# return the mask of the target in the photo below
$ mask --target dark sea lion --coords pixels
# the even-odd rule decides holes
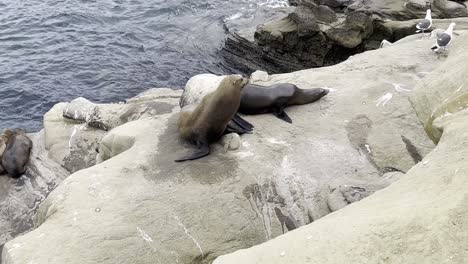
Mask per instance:
[[[5,150],[2,157],[1,162],[2,166],[7,172],[10,176],[16,178],[21,176],[25,171],[25,167],[29,159],[32,146],[32,142],[26,135],[25,131],[20,129],[16,129],[13,131],[6,129],[3,133],[8,139]]]
[[[243,114],[255,114],[272,113],[277,117],[289,123],[293,123],[291,119],[284,110],[287,106],[296,105],[308,104],[316,101],[328,94],[329,90],[321,88],[305,89],[299,89],[296,85],[284,83],[268,86],[262,86],[251,84],[245,86],[242,92],[241,103],[238,111]]]
[[[198,146],[196,151],[176,160],[178,162],[197,159],[206,156],[210,153],[210,149],[209,144],[218,140],[225,132],[228,124],[232,119],[236,113],[240,105],[241,93],[248,80],[239,75],[229,75],[223,79],[215,91],[203,97],[200,103],[184,106],[181,111],[178,124],[180,134],[182,138]]]

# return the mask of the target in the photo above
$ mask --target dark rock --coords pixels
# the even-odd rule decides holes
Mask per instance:
[[[364,46],[363,42],[373,31],[373,25],[371,17],[362,12],[352,12],[347,15],[342,14],[338,15],[331,9],[324,5],[318,5],[310,1],[303,4],[294,9],[270,10],[261,11],[268,19],[253,30],[252,23],[238,24],[234,26],[227,24],[227,28],[230,33],[222,52],[226,60],[245,72],[251,73],[256,70],[263,70],[270,73],[289,72],[308,68],[325,66],[338,63],[359,52],[363,51]],[[278,15],[271,15],[271,12],[278,12]],[[253,33],[254,38],[249,36]]]

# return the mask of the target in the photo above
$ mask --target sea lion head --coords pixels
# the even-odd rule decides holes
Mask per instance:
[[[240,90],[242,90],[246,84],[247,84],[249,79],[248,78],[244,78],[242,75],[236,74],[238,75],[229,75],[224,78],[222,82],[227,83],[239,89]]]
[[[4,144],[7,144],[10,139],[11,139],[14,134],[14,132],[12,130],[8,129],[4,129],[1,135],[0,134],[0,139],[2,140]]]
[[[9,129],[5,129],[0,136],[0,157],[2,157],[4,152],[6,148],[6,145],[12,136],[13,136],[14,132]]]

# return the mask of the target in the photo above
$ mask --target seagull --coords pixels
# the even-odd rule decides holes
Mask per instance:
[[[416,31],[417,33],[422,32],[424,37],[424,31],[425,31],[431,28],[432,24],[431,10],[429,9],[427,9],[426,15],[425,19],[424,19],[417,24],[416,27],[418,30]]]
[[[438,53],[441,48],[444,50],[446,50],[451,43],[452,41],[453,29],[456,24],[453,22],[452,21],[446,31],[437,35],[437,38],[436,45],[434,45],[431,49]]]

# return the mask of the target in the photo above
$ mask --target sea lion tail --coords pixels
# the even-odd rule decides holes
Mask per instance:
[[[185,156],[175,160],[175,162],[181,162],[185,161],[198,159],[206,156],[210,154],[210,148],[208,144],[202,144],[201,147],[192,153],[185,155]]]

